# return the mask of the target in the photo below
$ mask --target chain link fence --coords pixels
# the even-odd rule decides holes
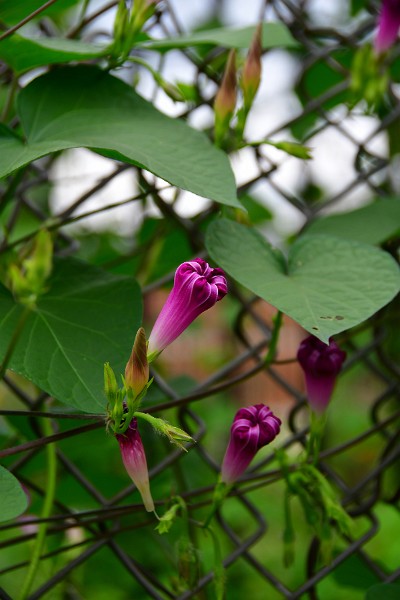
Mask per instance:
[[[295,357],[302,331],[288,319],[284,323],[276,361],[266,368],[264,358],[270,343],[273,311],[268,305],[230,281],[229,320],[224,317],[224,306],[200,320],[200,325],[168,351],[153,371],[154,382],[148,412],[174,419],[197,440],[187,455],[157,439],[145,438],[156,505],[161,512],[175,494],[187,502],[188,520],[174,526],[168,541],[154,532],[154,519],[145,514],[132,485],[120,485],[124,478],[115,442],[104,433],[104,421],[96,416],[68,412],[31,384],[9,371],[4,377],[1,390],[4,464],[23,483],[32,503],[24,517],[1,525],[1,598],[9,599],[28,564],[45,489],[45,455],[48,444],[57,444],[58,484],[35,589],[28,598],[102,598],[101,592],[88,596],[84,592],[108,574],[118,591],[116,598],[212,598],[214,572],[209,539],[194,527],[210,505],[232,417],[240,405],[267,402],[284,421],[284,431],[275,443],[295,458],[306,444],[308,425],[306,397]],[[286,569],[282,563],[283,495],[282,472],[273,450],[262,453],[232,491],[215,524],[227,573],[227,598],[362,598],[366,583],[396,582],[400,576],[400,565],[394,551],[386,562],[379,559],[382,548],[396,541],[399,528],[398,441],[400,372],[386,348],[391,338],[390,313],[395,324],[396,305],[388,307],[361,326],[338,336],[348,355],[317,467],[339,493],[342,504],[355,521],[354,537],[336,536],[332,561],[321,564],[318,540],[306,526],[300,510],[295,508],[296,550],[294,564]],[[400,115],[395,82],[389,91],[391,105],[381,120],[367,111],[362,102],[349,109],[352,59],[356,48],[372,38],[378,5],[369,1],[350,21],[348,4],[342,2],[345,17],[318,2],[271,0],[255,8],[254,19],[273,18],[285,23],[300,46],[295,49],[266,52],[262,83],[267,91],[254,107],[248,130],[259,130],[259,137],[280,140],[296,135],[312,150],[314,159],[309,165],[272,148],[254,147],[231,157],[237,173],[239,196],[251,196],[264,210],[263,230],[277,244],[322,214],[348,210],[397,191],[395,159],[390,166],[388,147]],[[35,226],[53,217],[57,255],[79,255],[110,269],[133,269],[143,285],[147,323],[153,321],[179,260],[205,255],[204,226],[221,208],[208,201],[189,207],[188,194],[177,189],[164,191],[165,183],[134,167],[109,161],[107,168],[81,196],[70,198],[68,165],[54,154],[30,165],[15,184],[15,201],[5,226],[8,233],[1,245],[3,256],[22,235],[29,239],[32,229],[13,235],[22,215]],[[176,64],[164,53],[155,68],[169,74],[184,64],[197,83],[197,101],[176,107],[157,86],[144,90],[152,100],[192,123],[209,126],[212,102],[221,71],[215,65],[227,55],[223,48],[193,49],[175,50]],[[147,31],[170,37],[184,33],[178,2],[161,1]],[[88,9],[85,18],[66,33],[69,37],[95,40],[105,35],[103,19],[117,3],[113,2]],[[93,230],[89,220],[96,212],[111,220],[121,206],[128,210],[121,219],[134,218],[137,232],[128,236]],[[119,201],[110,197],[110,183],[128,173],[137,192]],[[159,239],[171,240],[160,252],[168,255],[169,272],[156,273],[154,254]],[[229,3],[207,3],[209,21],[229,15]],[[44,15],[35,24],[45,37],[54,35],[54,23]],[[54,189],[66,184],[68,203],[56,204]],[[90,461],[98,455],[101,476],[92,474]],[[140,68],[134,64],[121,75],[131,80]],[[143,222],[157,220],[157,226],[143,236]],[[4,63],[0,75],[6,84],[11,73]],[[43,421],[52,422],[53,433],[46,436]],[[280,83],[281,72],[290,72],[290,82]],[[114,471],[121,470],[119,480],[113,481]],[[107,238],[107,249],[98,240]]]

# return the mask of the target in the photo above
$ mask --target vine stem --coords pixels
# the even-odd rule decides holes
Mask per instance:
[[[0,35],[0,41],[4,39],[12,34],[39,14],[46,9],[56,2],[58,0],[48,0],[47,2],[38,8],[23,19],[18,23],[4,32],[4,33]]]
[[[268,352],[265,359],[265,366],[269,366],[274,360],[277,352],[277,346],[279,338],[279,335],[282,324],[282,316],[283,318],[282,312],[278,310],[273,320],[273,328],[269,347]]]
[[[25,600],[28,596],[36,574],[49,523],[47,520],[40,523],[34,546],[30,563],[22,588],[17,600]],[[47,461],[47,473],[46,492],[40,518],[47,519],[50,515],[52,508],[55,494],[57,465],[55,444],[49,444],[46,449]],[[51,421],[44,419],[43,425],[44,434],[47,436],[52,434],[52,428]]]
[[[215,514],[221,507],[226,497],[232,489],[232,484],[227,484],[219,480],[216,485],[214,489],[214,495],[212,504],[211,509],[204,522],[202,525],[203,528],[208,529],[211,522]]]
[[[0,382],[3,378],[9,362],[14,351],[15,347],[22,332],[27,319],[31,311],[29,307],[25,307],[23,311],[20,316],[7,349],[4,359],[0,367]]]

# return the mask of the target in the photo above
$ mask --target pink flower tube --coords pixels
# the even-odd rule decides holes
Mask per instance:
[[[305,373],[306,387],[308,398],[312,409],[316,412],[322,413],[326,408],[330,400],[336,380],[338,374],[346,357],[346,353],[340,349],[338,345],[332,339],[328,345],[311,335],[301,342],[297,355],[298,360]]]
[[[154,359],[161,351],[178,337],[190,324],[200,314],[213,306],[227,294],[227,282],[223,270],[219,268],[211,268],[205,260],[197,258],[192,261],[181,264],[175,272],[174,285],[156,321],[149,338],[148,355],[149,360]]]
[[[137,419],[133,418],[127,430],[122,434],[117,434],[116,437],[120,447],[122,459],[127,472],[131,478],[141,495],[145,507],[148,512],[153,512],[155,509],[150,489],[148,471],[146,457],[142,441],[137,426]]]
[[[281,420],[273,414],[269,408],[263,404],[258,404],[253,406],[240,409],[236,414],[232,425],[230,439],[223,461],[221,472],[221,480],[227,484],[232,484],[242,475],[258,451],[259,449],[273,441],[280,431]]]
[[[378,30],[374,42],[375,50],[379,53],[384,52],[390,48],[396,40],[397,38],[400,26],[400,0],[383,0],[381,11],[378,23]]]

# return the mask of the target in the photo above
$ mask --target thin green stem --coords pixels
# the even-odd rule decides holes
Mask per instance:
[[[208,529],[209,525],[213,518],[215,514],[221,507],[226,497],[232,488],[232,485],[227,484],[219,480],[214,489],[213,501],[212,504],[211,509],[205,520],[203,524],[203,528]]]
[[[310,431],[306,450],[306,454],[305,461],[310,462],[314,465],[316,465],[318,461],[321,444],[326,421],[326,414],[321,415],[317,414],[313,411],[311,413],[311,418]]]
[[[278,311],[273,320],[273,328],[270,342],[268,352],[265,359],[265,366],[269,366],[274,360],[276,355],[277,349],[277,345],[278,343],[280,330],[282,325],[282,321],[283,315],[281,311]]]
[[[217,536],[213,530],[209,527],[207,527],[206,530],[209,534],[211,538],[213,544],[214,554],[214,587],[216,596],[216,600],[223,600],[225,593],[225,582],[226,580],[225,571],[222,558],[222,554],[220,544]]]
[[[0,35],[0,41],[4,39],[12,34],[35,17],[57,1],[58,0],[47,0],[49,1],[38,8],[23,19],[18,23]]]
[[[27,169],[27,167],[23,167],[19,169],[11,180],[7,188],[3,194],[0,200],[0,216],[7,206],[9,201],[13,198],[19,184],[20,184]],[[1,244],[4,245],[4,239]]]
[[[39,527],[28,570],[19,595],[17,600],[25,600],[28,596],[36,574],[45,540],[48,526],[48,521],[42,521]],[[40,515],[41,519],[47,519],[50,515],[52,509],[55,493],[57,468],[56,453],[56,449],[54,444],[49,444],[46,449],[47,461],[47,473],[46,492],[43,507]],[[52,434],[52,428],[51,421],[44,419],[43,424],[44,435],[48,436]]]
[[[13,105],[15,93],[18,87],[18,78],[14,75],[11,81],[8,91],[6,101],[4,105],[1,117],[1,121],[5,124],[8,119],[9,113]]]
[[[0,367],[0,382],[3,378],[19,338],[22,332],[25,325],[27,319],[31,311],[29,307],[25,307],[19,318],[6,352],[2,363]]]

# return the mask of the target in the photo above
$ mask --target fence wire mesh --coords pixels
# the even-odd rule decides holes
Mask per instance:
[[[3,378],[1,415],[24,435],[24,441],[17,435],[0,453],[5,465],[22,482],[32,499],[32,508],[21,520],[1,525],[2,599],[9,599],[9,581],[18,579],[29,563],[29,549],[41,520],[36,509],[44,495],[44,458],[47,445],[56,441],[58,468],[56,501],[48,523],[46,552],[41,556],[41,578],[29,598],[84,598],[84,581],[97,554],[109,565],[110,578],[122,578],[125,588],[117,598],[203,598],[212,593],[213,567],[207,556],[200,567],[193,548],[207,545],[193,525],[210,505],[229,425],[211,426],[209,415],[215,413],[229,424],[237,407],[244,403],[267,402],[287,424],[279,444],[293,457],[305,446],[308,428],[306,397],[294,358],[301,331],[287,319],[276,360],[267,368],[263,359],[271,341],[271,307],[230,282],[232,305],[230,322],[216,333],[220,312],[201,320],[197,335],[183,337],[153,371],[155,382],[149,413],[175,417],[197,442],[187,455],[158,440],[149,456],[151,482],[160,481],[156,505],[162,510],[171,496],[179,494],[188,504],[189,518],[187,531],[178,526],[172,543],[154,534],[154,519],[145,514],[132,485],[117,488],[111,481],[118,457],[103,459],[103,480],[92,477],[90,466],[81,456],[87,450],[93,460],[105,437],[103,420],[95,416],[68,412],[39,390],[9,371]],[[323,566],[319,560],[319,542],[301,522],[294,572],[280,564],[283,496],[282,473],[273,451],[263,453],[234,488],[224,508],[218,514],[218,532],[228,579],[227,598],[237,598],[235,588],[243,578],[253,579],[252,598],[334,598],[324,583],[335,572],[346,578],[342,565],[367,571],[374,582],[396,582],[400,576],[400,564],[380,562],[374,542],[382,536],[382,515],[398,515],[400,494],[397,472],[400,450],[398,439],[400,371],[387,354],[386,343],[391,332],[378,313],[365,325],[341,335],[340,340],[348,352],[335,417],[325,437],[318,468],[339,492],[342,503],[357,525],[353,538],[337,536],[333,561]],[[373,197],[390,195],[396,180],[395,168],[390,168],[385,131],[400,118],[395,88],[391,88],[392,107],[382,120],[366,115],[363,105],[350,108],[344,102],[349,89],[351,52],[370,38],[376,23],[377,3],[370,2],[351,24],[332,18],[334,26],[322,25],[314,15],[319,6],[306,1],[272,0],[258,7],[257,19],[274,18],[285,23],[303,50],[281,53],[292,72],[291,97],[278,100],[291,106],[287,116],[274,121],[266,113],[270,108],[261,102],[255,110],[261,137],[284,140],[290,131],[304,131],[303,141],[323,157],[328,166],[299,168],[295,158],[259,148],[246,149],[246,167],[238,176],[238,193],[258,196],[261,202],[272,196],[281,208],[285,236],[328,211],[347,210]],[[203,225],[221,208],[209,202],[189,217],[181,207],[182,190],[168,188],[147,172],[117,162],[86,191],[61,208],[44,197],[51,186],[65,183],[54,154],[31,165],[15,183],[15,199],[1,246],[3,254],[32,232],[13,233],[20,214],[24,213],[37,225],[46,221],[56,234],[56,253],[63,256],[86,253],[107,269],[136,262],[138,279],[142,281],[148,322],[153,319],[173,278],[174,246],[169,244],[171,272],[146,280],[146,268],[158,237],[184,238],[188,256],[206,256]],[[136,223],[140,224],[147,214],[163,216],[162,224],[141,241],[126,236],[112,259],[89,246],[97,234],[87,225],[94,214],[112,215],[118,206],[134,206]],[[203,109],[208,119],[220,74],[213,66],[222,48],[201,54],[192,49],[180,49],[178,65],[189,65],[197,83],[198,101],[181,110],[180,116],[194,123]],[[169,37],[183,33],[176,2],[162,1],[148,29]],[[96,39],[103,34],[101,18],[117,4],[112,1],[87,12],[88,16],[67,32],[69,38]],[[116,202],[110,198],[107,186],[128,171],[138,192]],[[183,535],[192,541],[179,565],[174,546]],[[210,18],[229,10],[229,3],[208,4]],[[55,34],[45,16],[36,23],[46,37]],[[265,68],[266,87],[273,88],[280,75]],[[362,410],[358,427],[348,427],[348,415]],[[209,347],[221,347],[218,357],[206,365]],[[43,433],[43,419],[51,419],[53,435]],[[155,68],[171,71],[166,54]],[[151,93],[153,102],[164,93],[156,85]],[[6,83],[11,73],[4,64],[0,75]],[[63,493],[68,487],[79,500],[75,503]],[[138,67],[134,64],[123,76],[131,79]],[[98,204],[98,194],[103,190],[109,201]],[[191,589],[180,584],[185,577],[192,580]],[[273,237],[273,229],[268,221],[265,232]],[[242,160],[241,155],[231,157],[235,166]],[[185,462],[191,470],[189,485]],[[303,520],[299,511],[294,519]]]

